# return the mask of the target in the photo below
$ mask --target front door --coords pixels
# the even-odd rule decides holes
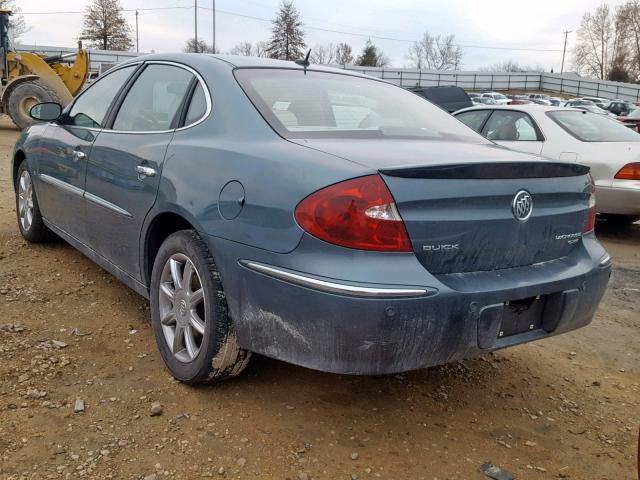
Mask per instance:
[[[166,150],[172,138],[176,119],[181,109],[183,100],[195,75],[180,66],[149,63],[135,81],[114,114],[111,129],[103,129],[94,143],[91,158],[87,166],[85,191],[86,205],[86,221],[90,243],[97,252],[136,280],[142,280],[139,258],[140,233],[146,215],[154,204]]]
[[[38,194],[43,216],[55,226],[81,242],[86,243],[87,237],[84,222],[84,193],[86,168],[92,152],[92,146],[101,128],[113,99],[136,67],[130,66],[115,71],[106,75],[92,85],[80,95],[58,123],[52,123],[47,127],[46,136],[41,139],[37,170]]]

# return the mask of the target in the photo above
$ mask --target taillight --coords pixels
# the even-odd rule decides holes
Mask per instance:
[[[307,232],[314,236],[330,243],[356,249],[383,251],[410,252],[412,248],[403,222],[398,212],[392,196],[383,180],[377,175],[370,175],[349,180],[329,186],[310,195],[300,202],[295,211],[295,217],[299,225]]]
[[[624,166],[615,176],[616,179],[633,180],[640,180],[640,163],[631,163]]]
[[[596,214],[596,196],[595,183],[593,177],[589,175],[591,187],[591,191],[589,199],[589,207],[586,220],[583,229],[583,233],[589,233],[594,230],[595,226]]]

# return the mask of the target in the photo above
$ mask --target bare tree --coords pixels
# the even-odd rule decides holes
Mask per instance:
[[[616,13],[616,26],[621,41],[615,53],[612,68],[615,72],[609,74],[609,78],[613,80],[612,75],[617,81],[621,78],[630,77],[640,79],[640,1],[636,0],[631,0],[620,7]]]
[[[16,4],[15,0],[0,0],[0,10],[10,10],[13,14],[10,18],[10,22],[13,33],[14,40],[17,40],[22,34],[26,33],[29,29],[26,24],[25,20],[23,16],[19,14],[21,8]]]
[[[494,72],[540,72],[545,71],[545,67],[540,65],[533,66],[529,65],[522,65],[517,62],[513,60],[508,60],[503,62],[492,64],[492,65],[480,68],[479,71]]]
[[[215,53],[220,53],[216,48],[216,52],[213,51],[213,47],[205,42],[204,40],[198,38],[197,45],[196,44],[195,38],[189,38],[185,44],[183,51],[189,53],[206,53],[210,54]]]
[[[91,46],[105,50],[128,50],[134,45],[131,36],[131,30],[122,13],[122,9],[119,0],[94,0],[86,9],[84,20],[84,28],[81,35],[83,39],[89,40]]]
[[[346,43],[342,42],[337,44],[335,54],[336,60],[335,58],[335,63],[341,65],[348,65],[354,63],[354,58],[351,45]]]
[[[408,55],[413,67],[420,69],[445,70],[458,69],[461,65],[463,53],[461,48],[455,44],[455,35],[441,36],[443,35],[431,36],[429,32],[425,32],[422,39],[414,43],[409,49]]]
[[[375,45],[371,40],[367,40],[367,41],[360,55],[356,61],[356,64],[360,66],[366,66],[381,67],[386,66],[389,62],[388,58]]]
[[[616,25],[610,8],[607,4],[603,4],[596,9],[594,13],[588,12],[583,15],[580,27],[577,32],[577,38],[574,50],[574,63],[579,72],[601,79],[606,79],[615,56],[614,49],[617,40]]]
[[[275,58],[287,60],[295,60],[303,57],[306,44],[304,38],[303,24],[300,18],[300,14],[291,1],[282,0],[277,17],[273,20],[272,33],[267,50],[271,58]]]
[[[229,52],[230,54],[234,55],[249,56],[253,56],[254,50],[252,44],[249,42],[241,42],[233,47]]]
[[[269,42],[265,41],[260,41],[255,44],[253,48],[254,50],[254,55],[252,56],[259,57],[268,58],[269,56],[268,50],[269,44]]]
[[[336,48],[334,44],[331,43],[326,45],[315,45],[311,50],[311,54],[310,59],[312,63],[317,64],[323,65],[327,65],[331,64],[335,62]]]

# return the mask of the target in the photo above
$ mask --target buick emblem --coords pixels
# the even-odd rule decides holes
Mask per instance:
[[[515,218],[517,220],[520,222],[524,222],[528,220],[532,213],[533,209],[533,201],[530,193],[524,190],[520,190],[515,196],[512,203],[512,211]]]

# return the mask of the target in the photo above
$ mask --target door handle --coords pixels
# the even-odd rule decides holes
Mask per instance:
[[[136,166],[136,172],[138,173],[140,180],[144,177],[152,177],[156,175],[156,172],[154,168],[138,165],[140,166]]]
[[[74,150],[73,153],[73,160],[77,162],[82,160],[86,159],[86,154],[83,152],[79,150]]]

